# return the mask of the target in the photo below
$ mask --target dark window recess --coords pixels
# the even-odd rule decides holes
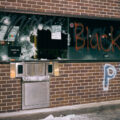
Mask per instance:
[[[21,51],[21,46],[8,46],[8,56],[11,57],[20,57]]]
[[[57,40],[51,39],[51,32],[48,30],[41,30],[43,31],[38,30],[37,46],[37,55],[39,56],[37,56],[40,60],[40,58],[55,59],[58,57],[62,58],[66,58],[67,56],[67,35],[66,35],[62,33],[62,37],[61,40]]]
[[[22,74],[23,72],[23,65],[18,65],[18,74]]]
[[[52,65],[48,65],[48,73],[52,73],[53,70]]]

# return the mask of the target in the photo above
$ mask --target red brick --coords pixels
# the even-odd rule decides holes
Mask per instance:
[[[7,2],[16,2],[18,0],[7,0]]]
[[[26,7],[31,8],[31,4],[22,4],[22,7]]]
[[[36,4],[36,1],[29,1],[31,0],[27,1],[27,3],[33,5],[31,4]]]
[[[17,2],[22,3],[27,3],[27,1],[25,0],[17,0]]]
[[[12,4],[9,2],[3,1],[5,2],[1,2],[1,5],[4,5],[7,6]],[[4,67],[4,66],[3,65],[3,67]],[[0,68],[1,68],[1,67],[0,66]]]
[[[120,99],[120,92],[119,94],[120,87],[119,80],[120,72],[118,72],[116,77],[114,81],[110,81],[110,91],[108,91],[108,95],[106,92],[103,92],[102,83],[104,74],[103,71],[104,62],[100,63],[95,62],[97,63],[59,63],[60,71],[60,75],[59,77],[51,76],[50,84],[50,88],[51,100],[50,102],[51,106],[57,106],[68,105],[84,103],[94,102],[98,101],[99,102],[107,100],[113,100]],[[81,0],[66,0],[68,1],[62,0],[64,1],[56,0],[0,0],[0,8],[7,9],[13,9],[13,11],[19,10],[21,12],[28,12],[30,11],[34,13],[37,12],[53,14],[62,14],[63,16],[70,15],[75,15],[79,16],[81,15],[98,17],[111,18],[120,18],[119,7],[119,2],[115,2],[112,0],[101,0],[97,1]],[[8,64],[0,64],[0,101],[3,109],[0,109],[0,110],[5,111],[20,110],[21,108],[21,80],[19,79],[10,79],[10,72],[9,74],[10,69],[10,65]],[[18,100],[18,105],[13,106],[13,101],[9,101],[9,97],[16,101]],[[120,62],[109,62],[109,64],[116,66],[114,67],[118,67],[119,63]],[[12,107],[13,108],[6,107],[4,106],[9,103]],[[70,97],[67,97],[71,94],[71,95],[74,95]],[[99,98],[95,98],[95,96],[99,96]],[[80,96],[77,99],[76,95]],[[61,101],[63,102],[58,102],[55,100]],[[66,96],[65,98],[65,94],[66,92]],[[14,97],[17,96],[17,98]],[[64,102],[63,100],[64,97]]]

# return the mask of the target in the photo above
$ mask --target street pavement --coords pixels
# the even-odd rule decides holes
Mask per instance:
[[[83,114],[79,113],[79,110],[78,113],[76,113],[75,117],[71,118],[72,119],[67,119],[67,118],[66,116],[66,120],[120,120],[120,108],[112,107],[114,108],[104,109],[100,109],[95,111],[91,113],[87,113],[85,115],[85,113]],[[0,120],[47,120],[44,118],[48,118],[45,116],[49,116],[49,113],[48,115],[44,114],[43,115],[41,114],[35,114],[31,115],[26,115],[14,117],[2,118],[0,118]],[[64,118],[66,115],[67,114],[63,115],[65,114],[58,115],[57,113],[53,115],[55,118],[57,117],[57,119],[48,119],[49,120],[65,120],[63,119],[62,118],[62,117]],[[58,119],[59,116],[60,119]],[[74,115],[74,110],[73,113]],[[72,113],[71,114],[72,116]]]
[[[36,109],[32,110],[24,110],[17,112],[0,113],[0,120],[120,120],[120,100],[113,100],[115,101],[110,101],[95,103],[84,104],[68,106],[59,107],[51,108]]]

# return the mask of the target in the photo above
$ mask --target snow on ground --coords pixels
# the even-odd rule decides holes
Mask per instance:
[[[86,115],[76,115],[72,114],[74,115],[70,115],[59,117],[55,117],[52,115],[50,115],[44,119],[41,120],[96,120],[92,118],[90,118]]]

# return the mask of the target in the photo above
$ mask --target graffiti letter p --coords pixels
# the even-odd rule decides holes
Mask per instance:
[[[105,64],[104,69],[104,73],[103,86],[103,90],[106,91],[108,90],[109,86],[109,80],[113,79],[114,78],[115,78],[117,72],[114,66],[109,64]]]

